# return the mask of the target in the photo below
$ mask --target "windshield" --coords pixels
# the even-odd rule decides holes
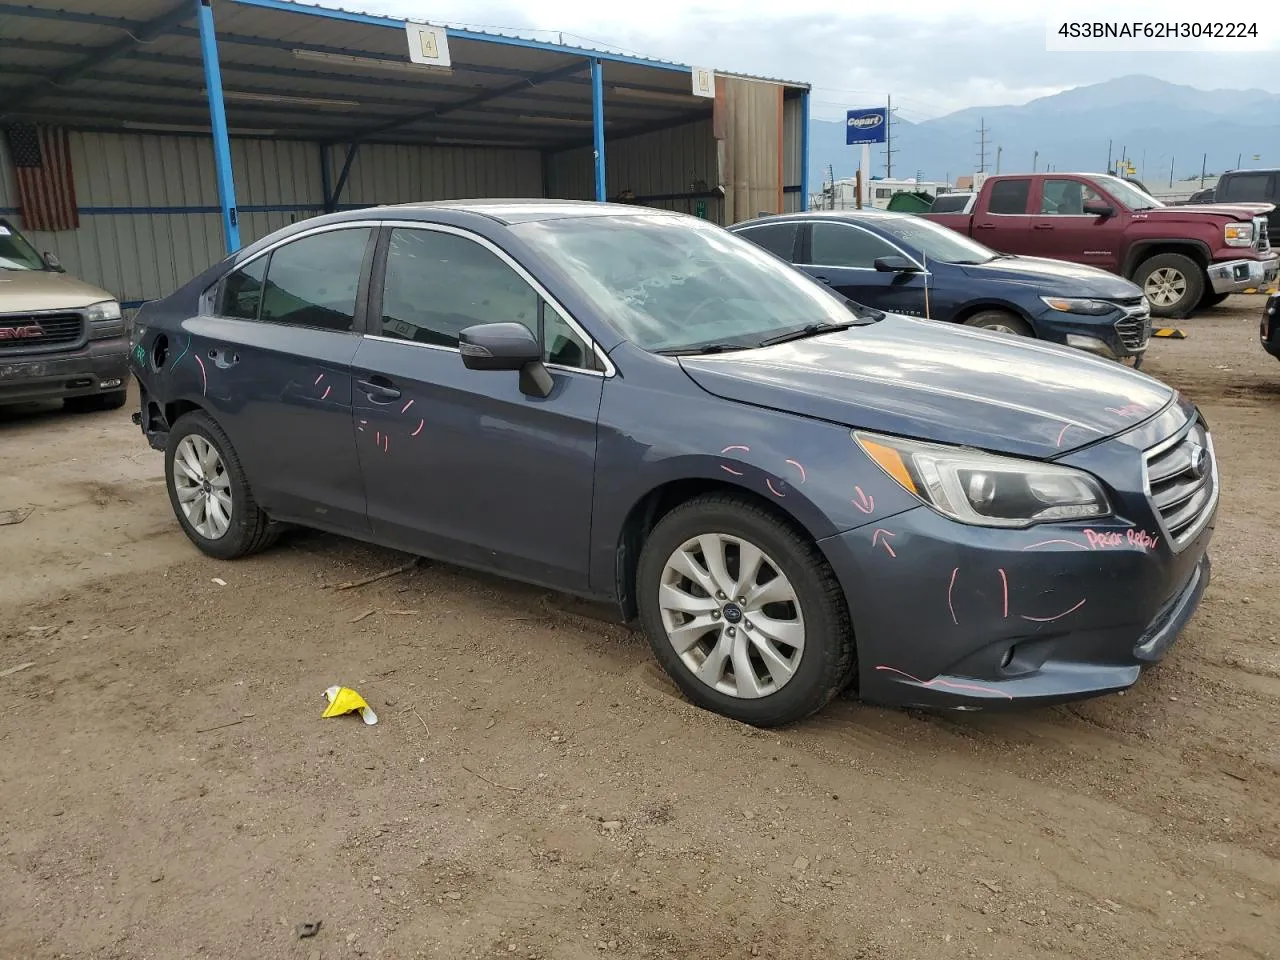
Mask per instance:
[[[47,270],[47,266],[35,249],[26,239],[5,221],[0,221],[0,269],[17,270]]]
[[[879,219],[874,222],[881,230],[917,251],[924,260],[966,265],[987,263],[1003,255],[957,232],[928,220],[909,216]]]
[[[1151,196],[1136,186],[1117,177],[1103,175],[1095,178],[1099,185],[1115,199],[1131,211],[1139,211],[1157,208],[1165,206],[1162,202]]]
[[[765,250],[708,222],[694,218],[641,214],[568,218],[517,224],[511,230],[542,249],[565,271],[622,336],[650,352],[680,352],[715,346],[738,349],[760,346],[763,341],[810,329],[872,321],[884,315],[848,303]]]

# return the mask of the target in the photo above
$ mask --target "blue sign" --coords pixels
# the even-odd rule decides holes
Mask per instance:
[[[866,109],[848,110],[847,115],[846,144],[851,145],[877,144],[886,142],[887,124],[887,109],[883,107]]]

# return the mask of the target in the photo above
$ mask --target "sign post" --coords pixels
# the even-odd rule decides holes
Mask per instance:
[[[858,190],[858,206],[870,206],[870,145],[884,143],[886,139],[887,129],[887,107],[852,109],[847,111],[846,124],[846,145],[862,147],[859,169],[861,175]]]

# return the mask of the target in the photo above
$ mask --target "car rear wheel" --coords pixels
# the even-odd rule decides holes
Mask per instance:
[[[1001,310],[989,310],[978,313],[964,321],[966,326],[1007,334],[1028,337],[1035,337],[1034,331],[1025,321],[1011,313]]]
[[[68,398],[64,400],[64,408],[73,412],[93,412],[119,409],[123,407],[127,400],[127,390],[120,390],[111,392]]]
[[[169,432],[165,452],[166,483],[173,510],[185,533],[202,552],[219,559],[236,559],[263,549],[275,540],[278,530],[255,501],[237,456],[228,438],[215,421],[202,411],[194,411],[180,417]]]
[[[769,727],[797,721],[821,709],[849,682],[854,666],[854,638],[847,604],[835,575],[814,544],[770,512],[734,496],[716,494],[696,498],[672,510],[655,526],[641,553],[637,581],[641,620],[656,658],[688,698],[700,706],[748,724]]]
[[[1199,305],[1205,292],[1205,276],[1197,261],[1181,254],[1167,253],[1154,256],[1140,264],[1132,279],[1142,289],[1150,304],[1152,316],[1164,318],[1178,318],[1187,316]]]

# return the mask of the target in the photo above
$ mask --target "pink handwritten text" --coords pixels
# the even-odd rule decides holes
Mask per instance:
[[[1148,551],[1156,549],[1159,544],[1159,538],[1146,531],[1134,529],[1130,529],[1123,533],[1116,531],[1095,531],[1087,528],[1084,533],[1091,549],[1104,549],[1117,547],[1130,546]]]

